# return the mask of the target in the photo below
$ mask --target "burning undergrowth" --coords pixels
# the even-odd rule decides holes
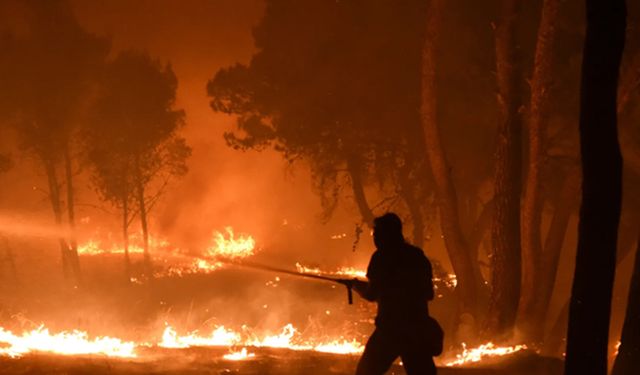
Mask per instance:
[[[152,239],[153,277],[146,277],[142,266],[143,250],[134,240],[128,250],[134,267],[129,282],[123,281],[122,264],[124,251],[108,239],[90,239],[80,244],[79,250],[87,278],[82,288],[43,287],[38,290],[22,290],[17,285],[11,294],[16,298],[6,303],[2,311],[0,330],[0,355],[17,358],[39,352],[61,355],[94,355],[143,361],[170,356],[172,352],[209,347],[220,361],[247,361],[258,360],[274,350],[355,356],[363,351],[366,338],[372,330],[375,306],[356,298],[355,305],[347,305],[344,287],[334,283],[304,279],[237,266],[245,260],[264,262],[271,259],[268,249],[260,249],[250,235],[234,233],[230,227],[220,232],[214,232],[209,246],[200,253],[172,247],[169,241]],[[490,343],[476,348],[453,350],[440,360],[441,365],[462,365],[523,350],[521,346],[497,348]],[[364,265],[346,265],[330,267],[309,266],[301,260],[285,266],[290,270],[307,274],[349,278],[365,276]],[[435,278],[438,298],[433,304],[432,312],[449,309],[456,283],[454,276],[438,271]],[[49,275],[38,275],[44,280]]]

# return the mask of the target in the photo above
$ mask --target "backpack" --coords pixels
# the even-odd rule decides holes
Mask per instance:
[[[433,318],[429,316],[427,320],[425,336],[426,335],[428,342],[428,349],[429,353],[433,356],[438,356],[443,353],[444,332],[439,323]]]

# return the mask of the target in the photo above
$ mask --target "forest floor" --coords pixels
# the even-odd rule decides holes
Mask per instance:
[[[171,375],[175,374],[258,375],[342,375],[353,374],[359,356],[325,354],[314,352],[256,348],[249,350],[256,355],[246,360],[236,361],[226,360],[221,357],[228,352],[228,348],[190,348],[188,349],[152,349],[140,359],[123,359],[89,356],[63,356],[43,354],[31,354],[18,358],[0,357],[0,374],[92,374],[99,375],[108,374],[129,375],[146,374]],[[437,374],[444,375],[549,375],[562,374],[562,360],[539,357],[530,353],[524,353],[505,358],[490,364],[477,364],[464,367],[440,367]],[[397,363],[388,373],[400,375],[405,372]]]
[[[78,329],[87,332],[90,337],[107,336],[138,343],[135,349],[135,358],[96,356],[59,355],[41,352],[30,352],[16,358],[0,355],[0,374],[93,374],[136,375],[140,374],[311,375],[340,375],[353,374],[359,355],[330,354],[313,351],[251,346],[247,343],[236,347],[194,347],[169,349],[158,346],[166,327],[170,325],[182,336],[196,331],[207,337],[216,328],[222,326],[244,333],[243,326],[258,335],[280,333],[287,324],[294,326],[300,339],[345,338],[365,343],[373,328],[372,321],[376,306],[356,297],[353,305],[347,305],[345,289],[333,284],[240,269],[222,269],[210,274],[198,274],[158,278],[147,284],[122,283],[121,256],[82,257],[83,268],[87,277],[83,288],[68,288],[51,267],[58,253],[52,254],[52,259],[43,259],[40,253],[25,248],[19,259],[20,280],[16,283],[0,283],[0,327],[17,334],[42,326],[54,333]],[[524,350],[514,354],[463,367],[440,367],[438,374],[443,375],[560,375],[563,367],[562,360],[542,357]],[[451,316],[456,304],[451,291],[444,289],[429,308],[448,333],[452,328]],[[233,349],[246,348],[254,356],[241,360],[228,360],[223,357]],[[461,350],[444,341],[450,358],[440,359],[438,363],[445,363]],[[397,363],[388,374],[404,374],[402,367]]]

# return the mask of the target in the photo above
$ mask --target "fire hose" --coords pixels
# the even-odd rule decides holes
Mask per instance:
[[[354,282],[359,280],[356,278],[350,279],[333,277],[314,274],[299,272],[250,262],[243,262],[225,261],[224,263],[231,265],[263,271],[278,273],[299,277],[334,282],[343,285],[347,288],[348,298],[348,303],[353,305],[353,295],[352,291]]]

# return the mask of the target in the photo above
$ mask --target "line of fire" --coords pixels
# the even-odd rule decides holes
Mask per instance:
[[[0,0],[0,374],[117,374],[448,375],[632,375],[640,374],[640,47],[640,1],[617,0],[108,0]]]

